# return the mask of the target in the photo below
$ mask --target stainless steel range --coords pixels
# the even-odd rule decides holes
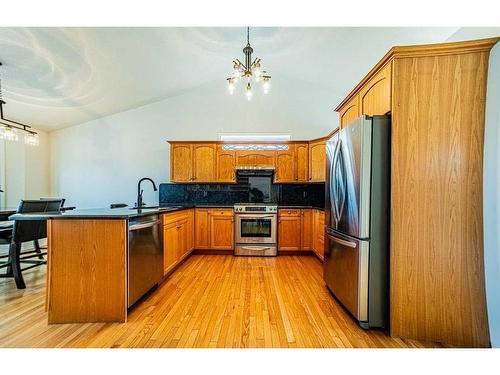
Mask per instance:
[[[277,204],[256,203],[254,204],[243,203],[234,205],[235,219],[235,255],[256,256],[277,256]]]

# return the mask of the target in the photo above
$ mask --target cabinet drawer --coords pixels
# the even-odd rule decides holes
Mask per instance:
[[[301,210],[299,209],[279,209],[278,211],[278,215],[281,216],[300,216],[301,214]]]
[[[163,225],[169,225],[177,221],[183,220],[187,220],[189,218],[190,214],[190,210],[182,210],[182,211],[170,213],[163,214],[162,217]]]
[[[234,212],[233,208],[228,209],[226,208],[223,208],[219,209],[209,209],[209,213],[210,215],[225,216],[234,216]]]

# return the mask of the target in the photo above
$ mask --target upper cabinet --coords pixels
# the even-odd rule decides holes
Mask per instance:
[[[391,85],[392,63],[390,60],[385,66],[380,69],[375,75],[364,84],[360,91],[359,96],[360,115],[383,115],[391,112]]]
[[[355,94],[347,103],[345,103],[339,111],[340,121],[340,127],[343,128],[352,121],[356,119],[360,116],[359,99],[359,94]]]
[[[289,144],[288,150],[276,151],[276,161],[275,182],[280,183],[300,183],[307,182],[308,178],[308,143],[304,142],[304,143]]]
[[[236,166],[257,167],[271,167],[271,168],[275,166],[275,151],[268,151],[250,150],[248,151],[236,151]]]
[[[325,182],[326,172],[326,141],[321,141],[311,142],[309,145],[309,182]]]
[[[236,175],[235,171],[236,155],[235,151],[225,150],[223,149],[223,145],[219,144],[217,147],[217,161],[216,166],[217,182],[233,183],[236,182]]]
[[[193,172],[192,149],[192,145],[184,143],[176,144],[172,143],[170,153],[171,181],[176,182],[192,182]]]
[[[191,182],[195,183],[214,182],[216,178],[216,145],[213,143],[197,143],[175,142],[171,142],[170,160],[171,170],[171,182]]]

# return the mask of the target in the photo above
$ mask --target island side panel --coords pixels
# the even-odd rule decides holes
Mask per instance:
[[[112,220],[100,219],[50,219],[48,229],[49,246],[48,305],[48,323],[105,322],[125,322],[127,315],[126,271],[127,227],[127,220],[117,219]]]

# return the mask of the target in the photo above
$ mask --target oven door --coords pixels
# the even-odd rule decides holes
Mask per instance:
[[[235,222],[236,243],[243,244],[276,244],[276,230],[277,214],[237,214]]]

